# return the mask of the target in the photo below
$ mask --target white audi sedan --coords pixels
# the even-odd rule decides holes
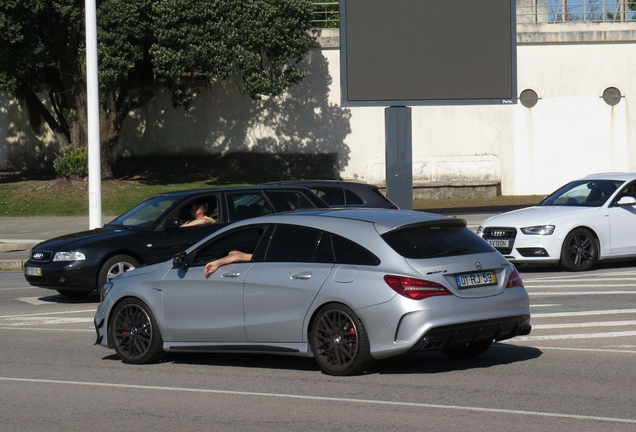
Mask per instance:
[[[591,175],[568,183],[547,197],[536,206],[516,210],[492,217],[482,222],[477,233],[513,263],[528,264],[560,264],[563,269],[570,271],[587,271],[599,260],[630,257],[636,257],[636,173],[606,173]]]
[[[468,228],[464,220],[424,213],[395,210],[351,209],[328,209],[264,216],[233,223],[176,256],[173,261],[137,268],[107,282],[102,290],[103,300],[94,316],[98,344],[115,350],[125,363],[147,363],[160,359],[167,351],[264,353],[314,357],[325,374],[350,375],[367,371],[375,360],[415,351],[438,350],[451,357],[474,357],[485,352],[494,342],[531,333],[529,298],[515,267]],[[216,271],[205,264],[221,262]]]

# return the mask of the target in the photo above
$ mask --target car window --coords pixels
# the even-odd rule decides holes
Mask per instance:
[[[265,260],[272,262],[311,262],[318,242],[321,236],[321,231],[315,229],[290,225],[278,225],[275,229],[266,252]]]
[[[317,207],[304,195],[298,191],[289,191],[269,190],[265,192],[268,197],[277,211],[281,212],[305,209],[314,209]]]
[[[403,257],[413,259],[421,259],[492,252],[494,248],[463,225],[456,223],[441,223],[437,224],[428,224],[390,231],[381,236],[390,247]]]
[[[377,265],[381,262],[375,255],[356,243],[343,237],[331,233],[331,238],[336,262],[342,264],[371,265]]]
[[[310,189],[312,192],[322,199],[331,206],[345,205],[345,197],[343,188],[327,187],[316,187]]]
[[[364,204],[364,200],[356,194],[353,192],[345,189],[346,205],[362,205]]]
[[[191,208],[192,210],[192,205],[196,203],[199,208],[202,204],[206,210],[206,216],[211,217],[216,222],[221,222],[219,215],[218,198],[215,196],[200,196],[195,199],[189,200],[171,213],[164,223],[164,227],[181,226],[192,219]]]
[[[274,211],[263,195],[260,193],[249,192],[251,193],[235,193],[227,194],[229,221],[237,221],[273,213]]]
[[[543,200],[539,205],[546,206],[550,205],[569,206],[582,206],[593,207],[602,206],[623,182],[610,180],[580,180],[570,183],[564,186]]]
[[[158,196],[140,203],[112,221],[108,225],[115,226],[121,226],[131,228],[147,228],[153,225],[156,221],[164,216],[165,212],[173,206],[178,199],[174,197],[170,197]]]
[[[209,262],[226,256],[232,251],[239,251],[253,254],[256,250],[266,228],[265,226],[252,226],[234,231],[233,231],[213,240],[196,251],[192,264],[194,266],[204,265]]]

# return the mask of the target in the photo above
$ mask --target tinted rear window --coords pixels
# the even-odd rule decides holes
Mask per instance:
[[[321,235],[321,231],[304,227],[288,225],[278,225],[275,230],[267,251],[265,260],[273,262],[311,262],[319,239]]]
[[[495,251],[492,247],[481,238],[467,228],[455,223],[449,224],[425,225],[392,231],[381,235],[387,244],[403,257],[413,259],[421,259],[473,254]]]

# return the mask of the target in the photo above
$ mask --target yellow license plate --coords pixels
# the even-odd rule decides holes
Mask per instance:
[[[457,284],[459,288],[465,288],[483,286],[488,285],[492,285],[497,283],[497,279],[496,275],[494,271],[483,271],[485,272],[467,273],[469,274],[456,275]]]
[[[41,268],[33,267],[26,267],[25,270],[25,274],[28,276],[42,276],[42,270]]]

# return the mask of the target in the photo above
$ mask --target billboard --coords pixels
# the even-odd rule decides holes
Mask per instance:
[[[516,61],[516,27],[515,0],[340,0],[341,74],[342,106],[482,105],[487,104],[513,104],[517,102]]]

